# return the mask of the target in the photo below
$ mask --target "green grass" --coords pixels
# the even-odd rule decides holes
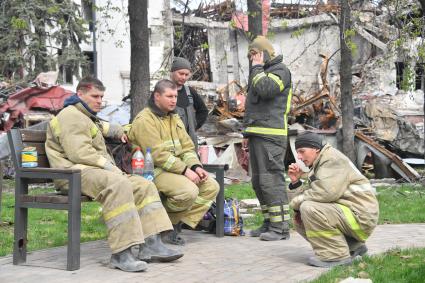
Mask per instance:
[[[53,210],[48,211],[39,209],[28,209],[28,215],[29,219],[28,224],[28,249],[29,251],[52,247],[65,245],[67,241],[67,212],[63,211]],[[82,203],[82,211],[81,241],[83,242],[101,239],[106,237],[106,228],[101,219],[101,213],[99,204],[95,202]],[[2,225],[0,228],[0,256],[11,254],[13,250],[13,225]],[[2,208],[2,214],[1,221],[13,223],[14,219],[14,199],[13,192],[3,193]],[[44,189],[42,190],[38,189],[33,192],[47,191]]]
[[[389,223],[414,223],[425,222],[425,215],[423,212],[423,205],[425,198],[425,188],[410,185],[407,185],[397,188],[386,187],[378,188],[378,197],[380,204],[380,224]],[[28,251],[51,247],[65,245],[67,238],[67,213],[63,211],[51,210],[46,214],[46,210],[33,209],[29,209],[29,220]],[[106,228],[101,218],[100,206],[97,202],[82,203],[82,216],[81,239],[82,242],[102,239],[106,237]],[[13,181],[6,181],[5,184],[6,189],[3,193],[1,221],[6,222],[14,222],[14,207],[13,188]],[[250,184],[239,184],[227,186],[225,190],[225,197],[232,198],[240,200],[245,199],[255,198],[255,194]],[[12,253],[13,237],[13,225],[4,225],[0,227],[0,256]],[[244,224],[246,229],[251,229],[261,225],[263,218],[261,213],[257,212],[253,217],[245,220]],[[44,190],[36,189],[35,192],[39,192]]]
[[[416,223],[421,223],[425,222],[424,204],[425,202],[425,187],[410,185],[407,184],[400,187],[381,187],[377,189],[380,208],[380,213],[379,224]]]
[[[370,257],[364,256],[360,261],[356,261],[353,265],[336,267],[321,276],[315,280],[311,281],[313,283],[331,283],[338,282],[348,277],[361,278],[369,278],[375,283],[388,283],[411,282],[424,282],[425,274],[425,248],[419,249],[408,249],[404,250],[396,249],[390,250],[382,254]]]
[[[398,187],[379,187],[377,190],[378,194],[377,196],[380,207],[380,213],[379,224],[417,223],[424,223],[425,221],[424,205],[425,201],[425,187],[416,185],[406,184]],[[243,199],[256,198],[255,194],[250,183],[245,184],[231,185],[225,188],[225,197],[234,198],[239,200]],[[250,226],[261,225],[262,221],[261,213],[259,213],[254,217],[253,221],[246,221]]]
[[[251,199],[256,198],[255,192],[254,192],[252,188],[251,183],[241,183],[243,184],[238,184],[226,186],[225,189],[225,197],[227,198],[231,198],[240,200],[245,199]]]

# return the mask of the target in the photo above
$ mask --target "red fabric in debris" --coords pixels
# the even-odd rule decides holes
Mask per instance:
[[[268,29],[268,24],[270,16],[270,0],[262,0],[262,35],[266,36]],[[234,23],[235,27],[239,29],[243,29],[244,31],[248,31],[248,15],[245,14],[240,12],[234,12],[232,16],[232,22]]]
[[[0,114],[7,112],[10,114],[9,119],[1,126],[3,126],[0,130],[5,131],[9,130],[22,115],[33,109],[43,109],[55,113],[62,109],[65,99],[72,95],[74,93],[59,86],[54,86],[48,89],[36,87],[26,88],[14,94],[9,96],[6,102],[0,105]]]
[[[240,143],[236,144],[235,145],[236,153],[238,160],[239,163],[244,170],[248,173],[249,173],[249,153],[247,150],[247,149],[242,148],[242,144]]]

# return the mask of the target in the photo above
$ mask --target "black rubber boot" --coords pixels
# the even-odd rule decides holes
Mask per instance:
[[[170,262],[182,257],[184,254],[180,251],[176,251],[169,248],[164,245],[159,234],[150,236],[145,239],[145,243],[141,244],[139,250],[138,258],[143,261],[148,262]]]
[[[361,257],[367,253],[368,249],[366,245],[363,244],[359,246],[354,250],[352,252],[350,249],[350,255],[352,259],[355,259],[357,257]]]
[[[258,237],[263,233],[265,233],[269,231],[270,223],[270,221],[266,220],[264,220],[263,225],[258,228],[254,230],[251,230],[249,235],[252,237]]]
[[[131,251],[131,247],[130,247],[125,250],[115,254],[112,254],[110,261],[110,264],[112,268],[116,268],[127,272],[136,272],[143,271],[147,269],[147,263],[143,261],[138,260],[132,253]]]
[[[185,240],[178,234],[181,232],[182,228],[182,223],[180,222],[177,224],[173,224],[173,230],[169,231],[165,231],[161,233],[162,242],[175,245],[179,245],[181,246],[185,245]]]
[[[260,236],[260,240],[267,241],[288,240],[290,237],[289,231],[288,233],[280,233],[270,230],[270,231],[263,233]]]
[[[327,261],[321,260],[318,258],[314,256],[309,258],[308,263],[309,265],[318,267],[327,268],[328,268],[341,265],[348,265],[352,263],[352,259],[351,257],[344,259],[336,261]]]
[[[356,239],[349,236],[345,236],[347,243],[349,247],[350,253],[351,258],[353,259],[359,256],[360,257],[361,257],[366,254],[368,250],[364,242],[361,242]]]

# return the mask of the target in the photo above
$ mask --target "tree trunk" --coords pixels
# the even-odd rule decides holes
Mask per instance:
[[[418,0],[421,6],[422,10],[422,16],[425,17],[425,0]]]
[[[262,0],[247,0],[248,16],[248,36],[250,40],[253,40],[257,35],[261,35],[262,33]]]
[[[34,76],[38,75],[40,72],[44,72],[48,71],[49,67],[47,65],[47,60],[48,54],[46,46],[46,28],[43,20],[47,17],[45,11],[39,10],[34,13],[36,18],[34,22],[34,30],[37,35],[38,44],[39,48],[38,52],[35,52],[35,61],[34,72]]]
[[[347,31],[352,29],[351,16],[351,10],[348,0],[341,0],[340,36],[341,54],[340,73],[341,87],[340,85],[341,95],[342,125],[343,153],[355,163],[356,159],[354,147],[354,123],[353,118],[354,112],[352,94],[352,55],[350,47],[347,43],[352,42],[352,38],[347,35]]]
[[[130,80],[131,116],[131,120],[144,108],[150,95],[150,82],[149,59],[149,41],[148,18],[148,1],[129,0],[128,10],[129,14],[130,31],[131,53]]]
[[[247,0],[248,16],[248,37],[249,41],[250,41],[254,40],[257,35],[261,35],[262,33],[262,0]],[[249,78],[251,72],[252,62],[253,61],[249,60]],[[247,84],[249,85],[252,83],[250,82]]]

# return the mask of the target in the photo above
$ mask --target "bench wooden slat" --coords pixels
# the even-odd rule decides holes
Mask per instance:
[[[21,129],[20,132],[21,132],[22,140],[23,143],[30,142],[43,142],[43,144],[46,140],[46,131],[35,130]]]
[[[44,173],[63,173],[67,174],[72,173],[78,173],[82,171],[79,169],[65,169],[53,168],[39,167],[35,167],[33,168],[21,168],[21,171],[24,172]]]
[[[23,202],[30,202],[49,203],[60,204],[64,204],[68,203],[68,196],[66,195],[60,195],[57,193],[44,193],[46,194],[30,195],[22,195],[19,199]],[[91,200],[89,197],[85,196],[81,196],[81,202],[90,202]]]

